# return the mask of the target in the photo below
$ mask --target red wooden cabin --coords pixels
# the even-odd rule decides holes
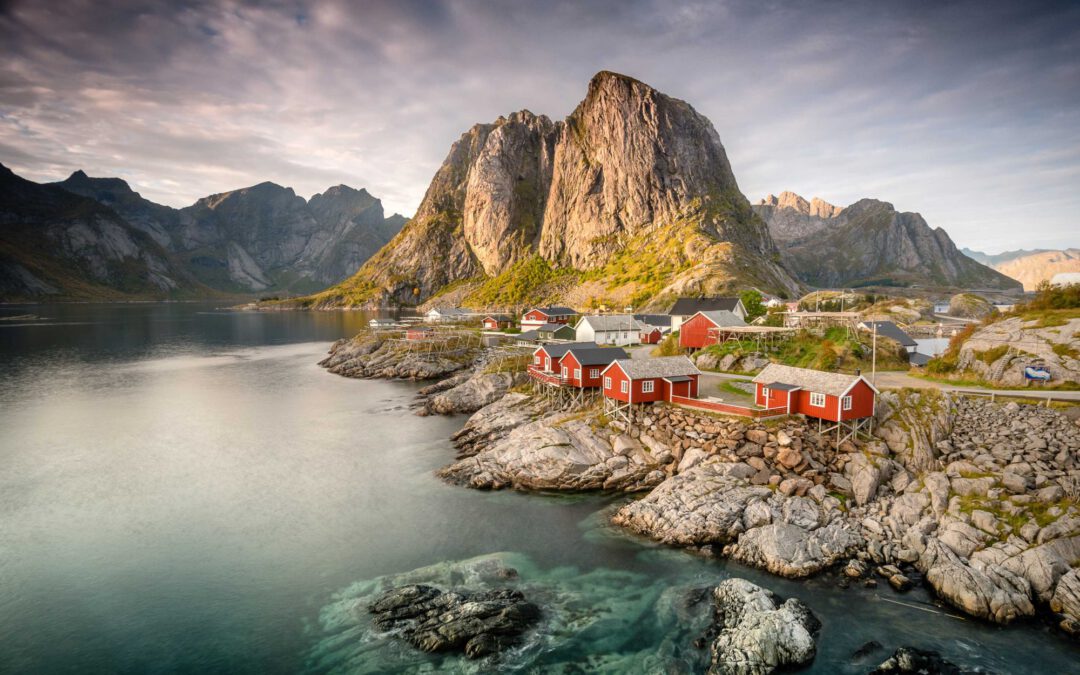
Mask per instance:
[[[760,406],[772,409],[780,408],[791,414],[799,414],[839,423],[871,417],[874,413],[877,390],[863,376],[827,372],[774,364],[770,364],[752,379],[755,384],[755,402]]]
[[[735,314],[726,310],[716,310],[714,311],[699,311],[681,324],[679,338],[680,346],[687,349],[697,350],[716,343],[718,332],[729,327],[741,327],[746,325],[744,321]]]
[[[595,343],[587,342],[579,343],[552,343],[539,346],[533,353],[533,362],[529,370],[535,369],[543,373],[561,374],[561,361],[568,351],[574,348],[599,348]]]
[[[672,396],[696,398],[698,390],[698,377],[701,373],[686,356],[674,356],[633,360],[625,359],[615,361],[602,372],[604,397],[632,404],[662,401],[670,401]]]
[[[575,310],[565,307],[543,307],[541,308],[533,308],[523,314],[521,322],[521,326],[522,330],[527,330],[533,328],[537,328],[547,323],[564,324],[568,324],[576,314]]]
[[[602,371],[613,362],[620,359],[629,359],[629,355],[621,348],[598,347],[594,346],[578,346],[571,349],[562,357],[559,364],[560,375],[568,385],[580,388],[599,388],[602,384]]]
[[[511,317],[504,315],[488,315],[483,319],[482,324],[485,330],[504,330],[511,327],[513,322]]]
[[[662,332],[659,327],[643,324],[644,328],[640,331],[639,340],[641,344],[658,344],[662,338]]]
[[[405,339],[411,341],[418,341],[431,338],[434,334],[434,330],[426,327],[411,327],[406,330]]]

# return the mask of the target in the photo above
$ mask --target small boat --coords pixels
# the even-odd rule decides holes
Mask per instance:
[[[1052,378],[1050,373],[1043,365],[1033,365],[1024,367],[1024,374],[1026,378],[1030,380],[1048,381]]]

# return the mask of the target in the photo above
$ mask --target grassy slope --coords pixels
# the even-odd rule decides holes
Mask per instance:
[[[852,373],[857,370],[870,371],[872,364],[872,355],[869,347],[852,339],[844,328],[830,328],[823,338],[808,331],[802,331],[791,338],[779,344],[765,355],[772,361],[785,365],[829,371]],[[877,344],[877,370],[907,370],[909,366],[899,344],[894,341],[879,336]],[[755,343],[751,341],[732,342],[707,347],[704,351],[719,356],[731,354],[741,356],[756,353]]]

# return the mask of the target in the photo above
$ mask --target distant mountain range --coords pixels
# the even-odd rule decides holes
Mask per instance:
[[[146,200],[119,178],[92,178],[79,170],[62,182],[44,185],[32,183],[0,167],[0,300],[185,298],[262,293],[309,293],[347,278],[400,230],[406,219],[398,214],[385,218],[380,201],[365,191],[339,185],[306,201],[291,190],[269,182],[204,198],[189,207],[176,209]]]
[[[911,285],[998,290],[1019,289],[1020,285],[1014,280],[962,254],[943,229],[930,227],[919,213],[899,212],[889,203],[873,199],[862,199],[842,209],[816,198],[810,201],[792,192],[783,192],[779,196],[769,195],[752,208],[769,226],[770,234],[779,247],[785,266],[804,282],[815,287],[843,287]]]
[[[1072,248],[1062,250],[1042,249],[1007,251],[993,256],[965,248],[961,251],[966,255],[982,263],[990,266],[1002,273],[1021,282],[1026,290],[1034,290],[1040,282],[1051,279],[1057,273],[1080,272],[1080,249]]]

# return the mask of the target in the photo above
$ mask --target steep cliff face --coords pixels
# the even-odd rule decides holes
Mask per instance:
[[[568,118],[558,123],[525,110],[473,128],[459,139],[433,180],[416,215],[399,236],[348,281],[308,300],[315,306],[420,303],[454,283],[461,301],[474,305],[534,301],[542,297],[585,303],[592,300],[657,304],[679,292],[712,292],[750,284],[782,292],[794,291],[798,285],[779,264],[779,254],[765,226],[739,190],[721,142],[712,124],[685,102],[666,96],[635,79],[603,71],[591,80],[586,97]],[[503,292],[507,284],[515,284],[515,294]],[[537,283],[520,284],[525,275]]]
[[[178,210],[146,200],[119,178],[91,178],[80,170],[56,186],[102,203],[174,255],[175,261],[208,287],[227,292],[284,291],[307,292],[346,279],[398,232],[406,220],[400,216],[384,217],[381,202],[365,191],[339,185],[306,201],[287,188],[268,182],[238,190],[208,196],[187,207]]]
[[[877,285],[911,285],[996,289],[1019,289],[1018,283],[960,253],[946,232],[940,228],[931,228],[919,213],[897,212],[891,204],[873,199],[863,199],[841,210],[817,199],[812,203],[790,193],[784,193],[781,198],[769,197],[754,206],[755,211],[767,222],[773,237],[780,247],[787,267],[801,280],[813,286],[826,287]]]
[[[50,185],[40,185],[19,177],[5,167],[0,166],[0,299],[6,301],[56,299],[156,299],[194,297],[209,292],[173,261],[168,252],[146,231],[130,224],[113,210],[96,201]]]

